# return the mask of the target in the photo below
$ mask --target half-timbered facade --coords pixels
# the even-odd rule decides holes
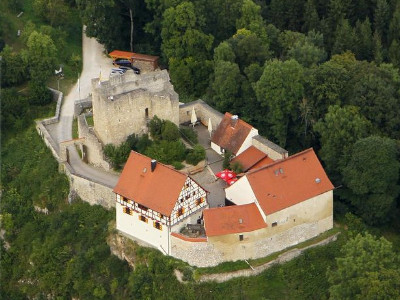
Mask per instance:
[[[204,208],[208,207],[207,198],[207,192],[189,176],[153,160],[148,157],[132,151],[130,155],[119,180],[114,190],[116,194],[116,226],[118,230],[134,238],[151,245],[157,248],[166,254],[170,254],[170,232],[178,232],[185,224],[196,223],[201,216]]]

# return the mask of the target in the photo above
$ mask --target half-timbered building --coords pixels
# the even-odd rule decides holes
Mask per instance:
[[[197,219],[201,218],[203,209],[208,207],[207,198],[207,192],[189,176],[139,153],[132,151],[123,170],[118,182],[114,189],[116,196],[116,226],[118,230],[127,235],[157,248],[165,254],[170,254],[171,250],[170,236],[172,232],[179,232],[181,228],[187,224],[197,223]]]

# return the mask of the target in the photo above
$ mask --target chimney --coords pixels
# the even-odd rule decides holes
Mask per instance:
[[[151,161],[151,172],[154,172],[155,169],[157,164],[157,160],[153,159]]]
[[[232,116],[231,117],[231,127],[235,127],[236,124],[238,120],[238,115],[234,115]]]

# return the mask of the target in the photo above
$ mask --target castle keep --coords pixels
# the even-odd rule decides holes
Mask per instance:
[[[152,117],[156,115],[161,119],[169,120],[179,126],[179,98],[170,82],[169,73],[165,70],[158,70],[153,72],[137,75],[132,72],[128,72],[122,76],[116,76],[110,77],[109,81],[102,82],[97,78],[92,80],[92,102],[94,122],[94,131],[103,144],[107,144],[111,143],[117,145],[125,141],[130,134],[142,134],[147,133],[147,124]]]

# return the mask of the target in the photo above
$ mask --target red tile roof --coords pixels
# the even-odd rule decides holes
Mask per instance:
[[[243,172],[247,172],[246,171],[255,167],[258,165],[257,167],[260,167],[274,162],[270,157],[269,159],[268,155],[260,150],[253,146],[250,146],[250,147],[241,153],[237,156],[231,161],[231,165],[236,162],[238,162],[242,165],[243,169]]]
[[[209,236],[216,236],[237,233],[249,232],[266,227],[267,225],[264,221],[255,203],[246,204],[247,205],[230,206],[205,209],[203,213],[206,235]]]
[[[143,205],[166,216],[170,216],[181,191],[188,176],[161,163],[157,162],[154,172],[151,171],[151,158],[133,151],[132,150],[117,184],[114,189],[114,192],[120,195]]]
[[[247,173],[248,180],[263,211],[268,215],[306,200],[334,189],[334,187],[326,174],[313,149],[311,148],[291,156],[285,159]]]
[[[113,51],[109,53],[110,54],[108,55],[114,59],[117,58],[132,59],[146,61],[154,62],[154,61],[158,60],[159,57],[158,56],[154,56],[142,54],[131,52],[116,50]]]
[[[240,148],[253,127],[247,123],[242,120],[238,119],[233,128],[231,124],[231,119],[232,115],[230,113],[226,112],[223,118],[212,137],[211,141],[216,144],[225,149],[230,150],[234,154],[236,154]]]

